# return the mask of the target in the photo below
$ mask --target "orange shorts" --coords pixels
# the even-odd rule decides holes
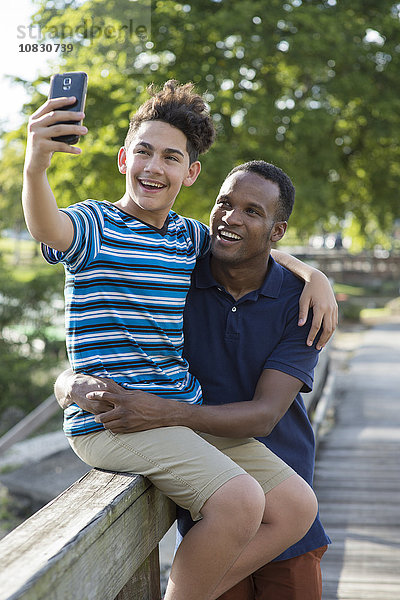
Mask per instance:
[[[322,582],[320,561],[328,546],[324,546],[294,558],[280,561],[270,562],[223,594],[218,600],[321,600],[322,594]]]

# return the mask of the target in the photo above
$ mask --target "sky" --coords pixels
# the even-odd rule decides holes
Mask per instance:
[[[33,82],[39,74],[44,75],[48,72],[49,80],[52,73],[60,72],[56,65],[60,57],[60,52],[55,52],[55,41],[50,37],[41,38],[38,26],[32,25],[32,16],[37,10],[38,0],[1,0],[0,9],[0,105],[0,129],[9,130],[15,129],[23,122],[22,107],[29,97],[23,86],[11,83],[7,75],[16,76]],[[139,4],[133,5],[130,15],[141,18],[136,22],[150,27],[150,5],[145,9]],[[36,43],[39,51],[34,52],[32,46]],[[78,0],[80,5],[87,0]],[[47,89],[42,89],[43,93],[47,94]],[[138,0],[129,0],[134,3]]]
[[[13,75],[29,80],[34,80],[37,74],[49,72],[49,78],[54,69],[49,64],[49,56],[53,59],[57,56],[55,52],[20,52],[19,44],[33,43],[38,40],[29,39],[29,27],[31,23],[31,17],[35,11],[35,6],[31,0],[12,0],[8,2],[2,0],[0,8],[1,33],[0,40],[0,91],[0,121],[2,129],[9,130],[17,128],[23,120],[21,109],[23,105],[29,98],[22,85],[11,84],[6,76]],[[31,30],[35,36],[35,29]]]

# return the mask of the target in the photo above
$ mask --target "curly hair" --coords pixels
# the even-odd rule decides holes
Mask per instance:
[[[146,89],[151,97],[141,105],[131,119],[128,132],[125,139],[125,148],[128,148],[137,130],[144,121],[160,120],[177,128],[183,132],[187,139],[187,151],[189,155],[190,164],[197,160],[199,154],[205,153],[211,146],[215,138],[215,131],[208,107],[203,98],[194,92],[194,86],[191,82],[181,85],[175,80],[168,80],[161,90],[157,91],[153,83]]]

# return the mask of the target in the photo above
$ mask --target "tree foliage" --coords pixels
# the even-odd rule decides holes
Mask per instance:
[[[0,424],[0,435],[4,433],[4,427],[14,424],[11,416],[6,416],[8,410],[12,407],[13,411],[18,408],[18,417],[30,411],[50,393],[54,377],[53,369],[66,359],[64,343],[54,332],[54,321],[57,316],[60,321],[60,305],[54,305],[54,300],[62,286],[62,272],[58,271],[57,277],[49,271],[34,278],[28,284],[13,277],[12,269],[0,258],[0,287],[1,291],[0,312],[0,410],[2,417]]]
[[[400,126],[399,34],[400,30],[399,6],[388,0],[355,0],[351,3],[340,0],[246,0],[201,0],[191,1],[157,0],[151,4],[151,31],[148,36],[129,33],[129,25],[148,20],[150,6],[144,1],[115,0],[57,1],[40,0],[36,20],[44,36],[55,31],[60,35],[86,27],[84,35],[71,34],[64,39],[73,43],[74,51],[63,55],[61,69],[86,70],[89,74],[89,88],[86,111],[89,134],[82,143],[82,157],[56,156],[49,177],[61,205],[90,197],[115,200],[124,192],[124,180],[117,172],[115,158],[119,146],[123,143],[129,116],[146,97],[145,88],[150,81],[159,84],[172,77],[184,82],[192,80],[208,99],[219,132],[217,143],[203,159],[203,172],[193,188],[183,190],[175,206],[182,212],[206,220],[218,187],[227,171],[236,163],[255,158],[263,158],[281,166],[293,178],[297,191],[296,206],[291,225],[299,231],[308,233],[323,226],[328,229],[349,213],[355,215],[363,230],[370,219],[376,221],[382,231],[390,231],[399,206],[400,168],[398,139]],[[50,74],[45,74],[34,85],[35,92],[26,113],[32,112],[44,98],[40,93]],[[13,166],[4,162],[6,168],[0,176],[0,190]],[[118,36],[107,36],[107,26],[119,32]],[[98,35],[90,36],[90,27],[100,29]],[[12,147],[6,143],[3,162]],[[15,198],[16,187],[6,198]]]

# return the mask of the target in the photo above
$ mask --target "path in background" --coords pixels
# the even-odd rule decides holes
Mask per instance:
[[[400,350],[400,319],[390,321],[357,334],[339,335],[336,344],[336,359],[335,410],[333,427],[322,439],[318,451],[315,486],[320,505],[322,521],[334,543],[322,560],[324,584],[323,600],[400,600]],[[343,360],[349,352],[349,360]]]

